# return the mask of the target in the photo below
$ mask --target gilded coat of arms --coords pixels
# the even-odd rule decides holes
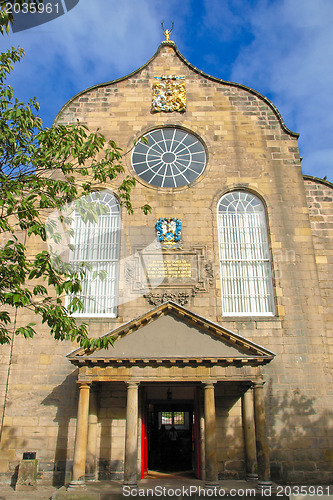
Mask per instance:
[[[158,240],[163,244],[161,245],[170,248],[180,247],[179,246],[181,239],[181,230],[182,224],[180,218],[159,218],[156,224],[157,236]]]
[[[153,85],[153,90],[152,111],[157,112],[164,111],[168,112],[177,111],[182,112],[186,110],[186,98],[185,77],[179,76],[170,76],[155,77],[157,81]]]

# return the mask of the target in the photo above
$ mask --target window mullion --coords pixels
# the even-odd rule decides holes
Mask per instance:
[[[223,310],[225,314],[273,314],[272,288],[268,242],[265,216],[263,206],[260,200],[249,192],[244,196],[241,191],[226,194],[220,201],[218,215],[219,233],[221,278]]]
[[[84,277],[81,283],[82,291],[76,295],[82,300],[84,307],[84,312],[76,314],[80,316],[116,315],[116,309],[118,268],[120,236],[118,230],[120,217],[119,206],[115,197],[111,193],[106,193],[100,197],[93,193],[90,198],[90,201],[105,204],[109,211],[99,216],[97,223],[84,222],[77,212],[74,213],[72,226],[74,231],[72,238],[72,245],[75,247],[70,252],[69,259],[72,264],[78,266],[81,262],[89,264],[90,269],[86,268]],[[98,273],[105,271],[106,276],[103,280],[98,276],[93,278],[95,270]]]

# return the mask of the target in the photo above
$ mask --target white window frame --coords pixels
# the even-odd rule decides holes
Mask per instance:
[[[197,180],[202,174],[206,165],[206,153],[205,146],[199,138],[190,132],[176,127],[169,127],[157,128],[149,132],[144,136],[148,143],[138,141],[132,151],[132,165],[135,172],[143,181],[152,186],[160,188],[180,188],[191,184]]]
[[[224,316],[275,316],[275,309],[271,265],[271,259],[267,228],[265,207],[258,197],[247,191],[240,190],[226,193],[219,201],[217,209],[221,283],[222,293],[222,308]]]
[[[75,294],[85,305],[84,311],[72,313],[76,317],[107,317],[112,318],[117,317],[119,270],[120,232],[121,223],[120,208],[117,198],[110,192],[104,191],[93,193],[85,199],[89,202],[102,204],[109,210],[99,216],[97,224],[89,221],[84,222],[77,210],[74,211],[72,224],[73,234],[71,238],[71,248],[69,254],[69,261],[73,266],[88,263],[91,269],[85,269],[85,276],[81,282],[82,292]],[[97,277],[92,280],[94,271],[106,271],[106,278]],[[67,305],[71,297],[67,296]]]

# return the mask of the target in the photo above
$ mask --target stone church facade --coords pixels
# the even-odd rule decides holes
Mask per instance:
[[[78,120],[93,130],[97,129],[129,153],[124,156],[125,173],[137,179],[132,198],[135,213],[130,216],[119,203],[115,184],[102,185],[94,200],[107,206],[98,228],[84,228],[78,219],[73,225],[78,236],[71,260],[89,259],[97,270],[106,269],[107,278],[101,284],[89,276],[83,287],[85,311],[82,315],[91,336],[110,335],[116,340],[112,349],[90,352],[53,340],[42,325],[35,341],[14,338],[11,346],[1,348],[0,404],[2,419],[0,471],[3,482],[10,482],[24,451],[36,451],[39,466],[38,481],[80,485],[85,479],[117,479],[133,485],[150,470],[193,470],[193,476],[212,484],[224,479],[254,479],[264,486],[272,480],[282,484],[328,484],[332,479],[332,363],[329,359],[333,349],[332,226],[333,184],[302,173],[296,134],[288,129],[274,104],[254,90],[207,75],[188,63],[171,40],[164,40],[148,63],[127,77],[93,87],[72,98],[59,112],[55,123],[69,124]],[[162,432],[174,427],[178,438],[164,445]],[[148,202],[152,212],[145,216],[139,207]],[[40,243],[31,241],[31,254],[41,249]],[[27,312],[17,322],[29,320]]]

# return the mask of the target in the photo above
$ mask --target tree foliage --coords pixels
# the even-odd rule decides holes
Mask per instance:
[[[44,127],[38,114],[39,106],[35,98],[26,104],[15,99],[12,87],[5,80],[13,68],[13,64],[21,59],[24,50],[12,49],[0,55],[0,261],[0,344],[9,343],[12,331],[28,338],[36,334],[33,322],[17,328],[13,322],[16,312],[29,310],[36,314],[48,327],[55,339],[62,340],[66,339],[75,340],[84,348],[105,347],[109,341],[105,338],[89,339],[86,325],[77,323],[71,312],[82,309],[82,304],[75,294],[81,290],[80,281],[84,274],[84,265],[74,270],[64,264],[58,266],[53,256],[45,248],[32,257],[27,254],[27,243],[31,237],[45,243],[48,236],[45,221],[48,213],[53,210],[60,210],[64,205],[92,192],[96,186],[114,179],[125,171],[121,163],[122,151],[113,141],[108,141],[100,132],[90,133],[87,128],[79,123],[67,126],[57,125],[49,129]],[[118,189],[120,202],[132,213],[130,193],[135,184],[134,178],[122,175]],[[98,217],[102,205],[88,204],[82,212],[87,219],[93,220]],[[66,308],[62,303],[65,292],[74,298]],[[58,236],[55,229],[53,235],[55,242]],[[146,206],[142,208],[146,212],[150,208]],[[48,233],[52,232],[52,227],[48,227]]]
[[[25,3],[29,8],[30,4],[42,4],[44,0],[0,0],[0,34],[4,35],[5,33],[9,34],[10,27],[13,23],[13,12],[12,8],[7,8],[10,6],[14,7],[12,6],[16,5],[20,9]]]
[[[13,22],[13,16],[12,11],[11,9],[7,9],[7,4],[11,4],[12,5],[14,4],[16,0],[12,0],[8,2],[5,0],[0,0],[0,34],[5,34],[5,33],[9,34],[10,28]],[[26,0],[18,0],[17,4],[18,3],[21,7],[25,1]]]

